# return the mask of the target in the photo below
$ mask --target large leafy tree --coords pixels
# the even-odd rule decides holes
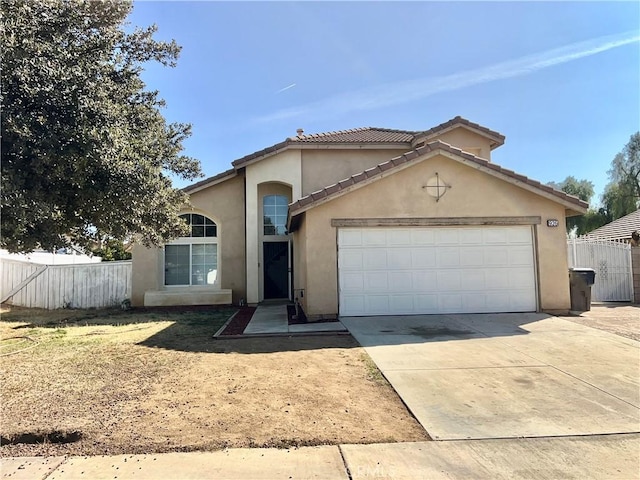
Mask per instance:
[[[2,20],[0,28],[2,62],[1,83],[2,166],[1,175],[1,246],[12,251],[30,251],[36,248],[52,249],[74,243],[82,246],[106,237],[118,240],[133,238],[147,245],[155,245],[185,232],[186,226],[178,216],[178,210],[187,200],[185,194],[173,187],[169,175],[190,179],[200,176],[199,162],[181,154],[183,140],[191,134],[188,124],[168,124],[161,113],[163,103],[157,91],[147,91],[140,76],[145,62],[156,61],[166,66],[174,66],[180,49],[175,43],[154,40],[155,26],[127,32],[126,18],[133,6],[129,0],[2,0]]]

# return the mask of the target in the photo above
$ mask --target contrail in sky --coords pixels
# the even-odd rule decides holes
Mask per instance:
[[[571,44],[561,47],[476,69],[439,77],[432,77],[392,83],[329,97],[319,101],[296,107],[285,109],[257,118],[256,122],[269,122],[299,117],[312,113],[316,119],[320,117],[327,118],[355,111],[368,110],[419,100],[438,93],[457,90],[471,86],[509,78],[527,75],[554,66],[569,62],[640,41],[640,35],[636,30]],[[278,93],[294,86],[293,84],[279,91]]]
[[[277,91],[276,94],[283,92],[296,86],[296,83],[294,83],[292,84],[287,86]]]

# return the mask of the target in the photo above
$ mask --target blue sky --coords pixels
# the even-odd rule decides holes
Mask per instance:
[[[607,181],[607,171],[613,158],[640,127],[640,3],[634,2],[229,2],[136,1],[129,20],[132,26],[158,25],[157,39],[175,39],[183,48],[176,69],[149,64],[142,76],[149,89],[157,89],[166,101],[165,118],[193,124],[193,135],[185,144],[185,153],[200,160],[207,177],[228,169],[233,160],[293,136],[299,127],[310,133],[369,126],[414,130],[425,130],[459,115],[506,135],[506,143],[491,154],[494,162],[543,182],[563,180],[568,174],[594,182],[596,190],[595,204]],[[177,179],[174,184],[180,188],[188,183]]]

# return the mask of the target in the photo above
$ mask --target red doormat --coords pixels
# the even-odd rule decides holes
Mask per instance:
[[[257,307],[241,307],[231,321],[227,325],[225,329],[220,334],[220,336],[231,335],[242,335],[245,329],[249,323]]]

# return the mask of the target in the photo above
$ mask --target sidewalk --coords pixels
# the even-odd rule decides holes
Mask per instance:
[[[481,440],[305,447],[294,449],[229,449],[225,451],[88,457],[38,457],[1,459],[2,480],[141,479],[145,480],[158,479],[194,480],[199,479],[336,479],[449,479],[453,478],[534,479],[580,478],[585,479],[640,479],[640,434],[624,434],[580,437]]]
[[[287,308],[286,304],[272,305],[267,304],[258,306],[250,322],[244,330],[244,335],[278,334],[297,333],[336,332],[346,332],[346,329],[340,321],[319,323],[309,322],[311,323],[289,325],[288,321]]]

